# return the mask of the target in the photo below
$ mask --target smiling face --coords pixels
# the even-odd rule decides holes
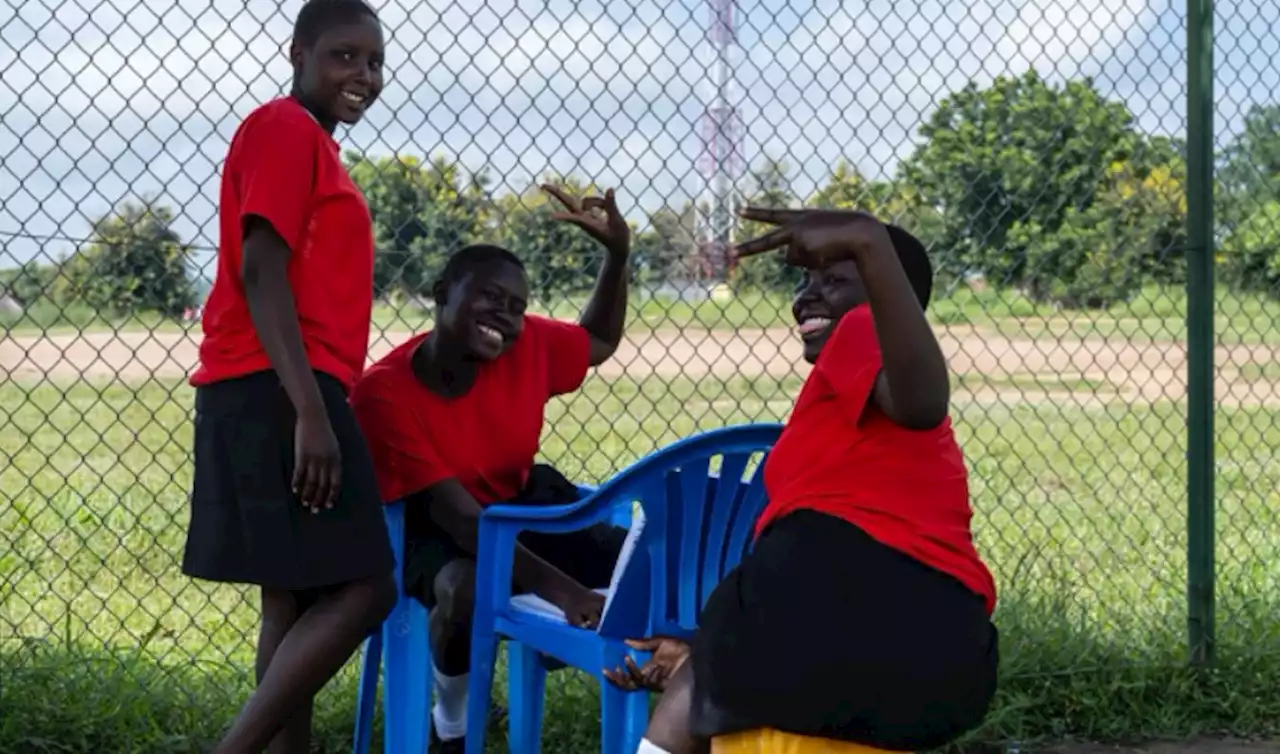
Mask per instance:
[[[491,361],[504,353],[522,333],[529,295],[529,286],[524,270],[509,261],[495,259],[480,263],[452,283],[441,285],[437,292],[438,310],[437,331],[450,343],[461,349],[466,356],[481,361]]]
[[[848,260],[834,263],[822,269],[808,270],[800,284],[792,309],[804,347],[803,354],[806,362],[815,363],[822,349],[842,317],[855,307],[867,301],[866,293],[855,262]]]
[[[377,99],[383,88],[384,41],[380,24],[372,15],[361,14],[349,22],[335,24],[323,30],[309,47],[295,41],[290,53],[295,73],[295,93],[322,122],[330,128],[338,122],[354,124],[360,120],[369,106]]]

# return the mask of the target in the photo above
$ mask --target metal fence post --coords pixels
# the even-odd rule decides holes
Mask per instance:
[[[1190,657],[1193,664],[1203,666],[1213,662],[1215,605],[1214,508],[1214,313],[1213,184],[1214,177],[1213,92],[1213,0],[1188,0],[1187,33],[1187,158],[1188,246],[1187,309],[1188,469],[1187,474],[1188,620]]]

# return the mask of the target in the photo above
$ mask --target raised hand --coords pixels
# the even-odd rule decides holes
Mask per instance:
[[[581,228],[612,253],[625,254],[630,251],[630,227],[617,208],[614,189],[608,189],[603,197],[587,196],[580,199],[571,196],[561,187],[544,183],[540,188],[559,202],[566,209],[552,213],[552,219],[573,224]]]
[[[745,258],[781,248],[785,249],[785,261],[792,266],[814,269],[825,267],[835,262],[854,258],[863,251],[874,247],[893,248],[885,226],[873,216],[865,212],[848,210],[779,209],[747,207],[738,211],[742,218],[779,226],[763,235],[735,246],[733,252],[737,258]]]

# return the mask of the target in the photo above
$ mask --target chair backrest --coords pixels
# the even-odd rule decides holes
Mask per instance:
[[[767,500],[762,477],[764,462],[783,426],[771,423],[732,426],[708,431],[669,445],[632,465],[602,487],[614,499],[639,501],[646,520],[641,542],[650,576],[648,585],[649,625],[652,633],[682,635],[694,630],[704,603],[726,572],[735,567],[751,547],[755,523]]]

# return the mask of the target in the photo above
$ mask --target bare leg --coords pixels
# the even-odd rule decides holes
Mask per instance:
[[[451,561],[442,568],[428,588],[433,589],[436,607],[431,611],[429,619],[429,631],[433,663],[445,676],[460,676],[469,673],[471,638],[471,626],[474,609],[475,564],[473,560],[460,558]]]
[[[297,619],[276,648],[257,689],[212,754],[259,754],[332,677],[350,657],[371,630],[388,615],[396,600],[394,583],[390,573],[348,584],[335,593],[324,597]]]
[[[707,754],[710,750],[709,741],[697,738],[691,730],[691,718],[693,699],[693,682],[692,663],[684,662],[669,680],[646,730],[645,738],[655,745],[672,754]]]
[[[301,604],[293,593],[282,590],[262,588],[262,622],[259,638],[256,662],[256,681],[261,685],[277,649],[308,604]],[[313,699],[308,699],[292,716],[267,749],[268,754],[309,754]]]

